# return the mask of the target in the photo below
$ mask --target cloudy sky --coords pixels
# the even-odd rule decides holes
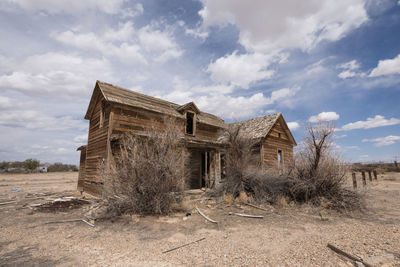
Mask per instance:
[[[79,163],[79,153],[75,151],[78,146],[86,142],[88,122],[83,119],[96,79],[182,104],[194,100],[200,109],[220,116],[228,122],[232,122],[281,111],[298,141],[303,138],[305,123],[321,120],[333,121],[338,129],[336,145],[347,161],[393,160],[393,156],[400,156],[400,0],[310,0],[306,1],[288,0],[277,1],[269,0],[172,0],[168,1],[90,0],[0,0],[0,160],[22,160],[33,157],[45,162]]]

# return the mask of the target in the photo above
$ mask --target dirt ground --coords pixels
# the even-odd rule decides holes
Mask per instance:
[[[331,211],[305,205],[270,207],[265,211],[238,204],[216,204],[212,201],[199,201],[195,203],[203,212],[213,219],[218,221],[218,225],[208,222],[193,209],[190,217],[182,213],[161,217],[138,217],[124,216],[112,221],[96,221],[94,228],[83,222],[45,224],[50,221],[82,218],[90,205],[65,211],[51,212],[41,212],[28,208],[33,204],[42,203],[61,196],[80,196],[76,191],[77,173],[46,173],[48,174],[12,175],[6,174],[0,176],[0,266],[199,266],[354,266],[350,263],[326,247],[330,243],[353,255],[357,255],[374,266],[400,266],[400,173],[390,173],[379,175],[378,181],[368,182],[367,190],[359,189],[366,195],[368,208],[365,212],[346,215]],[[264,216],[263,219],[245,218],[229,215],[230,211]],[[185,247],[166,253],[161,252],[201,238],[205,239]]]

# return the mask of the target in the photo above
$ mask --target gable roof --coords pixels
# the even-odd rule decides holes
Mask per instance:
[[[262,139],[266,137],[279,119],[280,123],[281,121],[282,126],[286,133],[289,139],[293,144],[297,145],[297,144],[281,113],[272,114],[244,121],[233,123],[229,125],[236,126],[240,126],[239,134],[243,135],[251,139]]]
[[[107,83],[96,81],[96,85],[86,114],[85,119],[90,119],[98,98],[99,94],[102,94],[105,100],[112,103],[116,103],[120,104],[152,111],[163,114],[180,118],[184,118],[183,114],[179,113],[179,108],[191,104],[192,102],[182,106],[171,102],[150,96],[136,92]],[[197,115],[197,120],[202,123],[222,128],[226,128],[226,125],[223,119],[211,114],[199,111]],[[194,107],[196,107],[193,102]]]
[[[183,111],[191,109],[193,111],[197,114],[201,112],[200,111],[197,106],[196,106],[194,102],[190,102],[188,103],[187,103],[177,108],[178,111]]]

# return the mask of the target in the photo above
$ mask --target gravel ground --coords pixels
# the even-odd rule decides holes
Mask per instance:
[[[354,266],[325,246],[330,243],[353,255],[357,255],[374,266],[400,266],[400,174],[389,173],[379,177],[378,182],[369,183],[366,193],[368,208],[365,212],[347,215],[308,206],[269,207],[267,212],[246,206],[221,204],[211,202],[199,203],[199,208],[206,214],[220,223],[216,224],[209,223],[193,209],[192,215],[187,217],[182,213],[161,217],[138,217],[124,216],[112,221],[95,222],[95,227],[91,227],[82,222],[51,224],[44,224],[49,221],[82,217],[88,206],[66,212],[47,213],[34,211],[27,208],[26,204],[42,202],[46,199],[31,200],[36,196],[50,197],[75,195],[71,181],[76,181],[76,173],[52,179],[50,174],[45,177],[38,175],[15,179],[24,190],[20,192],[9,192],[14,186],[12,177],[0,175],[0,202],[15,200],[16,203],[0,205],[0,266],[193,266]],[[252,219],[228,215],[229,211],[260,215],[264,215],[264,219]],[[196,240],[204,238],[204,240],[163,255],[162,251]],[[53,188],[58,193],[45,195],[49,188]],[[42,184],[40,188],[36,186],[40,179]],[[321,220],[320,211],[327,220]],[[57,186],[52,184],[52,180],[57,181]],[[60,180],[65,180],[64,188]]]

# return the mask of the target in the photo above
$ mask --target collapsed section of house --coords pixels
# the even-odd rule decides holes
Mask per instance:
[[[182,143],[189,153],[189,164],[181,164],[185,175],[185,187],[190,190],[204,187],[211,188],[224,179],[224,159],[225,151],[229,148],[223,134],[229,126],[224,120],[214,115],[199,110],[195,103],[191,102],[181,105],[142,94],[103,82],[97,81],[85,117],[89,121],[88,144],[77,148],[81,151],[78,184],[78,190],[95,195],[101,195],[104,183],[101,173],[103,167],[113,161],[113,144],[125,133],[130,133],[141,136],[151,129],[163,129],[166,117],[177,119],[180,123],[183,137]],[[252,163],[266,171],[272,168],[282,168],[289,165],[293,162],[293,148],[296,143],[281,113],[277,113],[232,124],[240,127],[240,134],[255,141],[255,146]]]

